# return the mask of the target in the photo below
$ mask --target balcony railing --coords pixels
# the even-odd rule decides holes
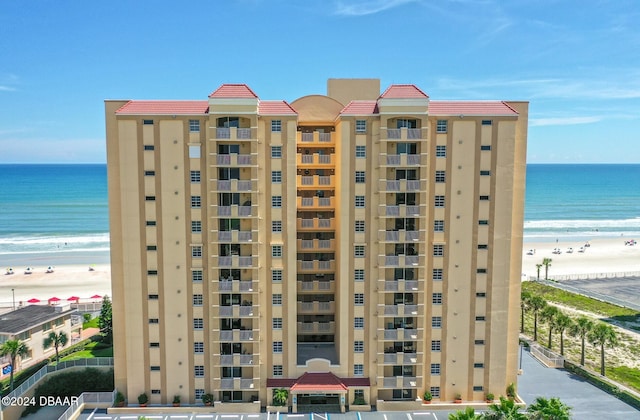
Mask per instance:
[[[220,281],[214,281],[212,282],[214,286],[217,285],[218,291],[231,292],[252,292],[257,291],[257,282],[250,280],[222,280]]]
[[[225,243],[251,243],[257,240],[258,233],[253,231],[243,231],[233,230],[231,231],[213,231],[214,233],[217,232],[217,241]]]
[[[251,317],[258,316],[258,310],[257,306],[243,306],[239,305],[223,306],[218,306],[214,305],[213,307],[218,308],[219,316],[222,317],[236,318],[245,317]]]
[[[257,181],[249,180],[238,180],[235,179],[231,180],[217,180],[215,185],[216,191],[225,192],[246,192],[257,191]]]
[[[246,154],[237,154],[214,154],[215,158],[216,165],[221,166],[230,166],[235,167],[240,166],[255,165],[257,164],[252,157],[254,155]]]
[[[379,282],[379,288],[382,290],[392,292],[414,292],[418,290],[418,280],[404,280],[400,279],[395,281],[393,280],[385,280],[381,279]]]
[[[315,218],[309,219],[297,218],[297,229],[300,230],[308,229],[311,230],[335,230],[335,226],[334,219],[323,219]]]
[[[236,366],[238,365],[249,366],[253,365],[257,363],[257,359],[254,355],[248,354],[234,354],[230,355],[220,355],[220,366]]]
[[[223,140],[251,140],[251,128],[224,127],[216,127],[216,139]]]
[[[334,201],[333,197],[297,197],[297,204],[298,208],[311,209],[321,209],[334,208]]]
[[[414,267],[420,265],[424,265],[424,255],[378,255],[378,265],[386,267]]]
[[[415,128],[398,128],[396,129],[387,129],[386,138],[387,139],[383,138],[383,140],[389,139],[390,140],[413,140],[426,139],[427,129]]]
[[[421,312],[422,305],[412,304],[404,304],[390,305],[378,304],[378,315],[391,316],[413,316],[422,315]]]
[[[335,243],[334,239],[323,240],[319,239],[314,239],[306,240],[298,239],[297,242],[297,249],[301,251],[314,251],[321,252],[330,251],[335,249]]]
[[[252,330],[219,330],[219,341],[223,342],[227,342],[232,341],[232,342],[241,341],[253,341],[254,335]]]
[[[408,230],[410,231],[402,230],[379,230],[378,233],[378,240],[382,242],[400,243],[409,242],[416,242],[425,241],[426,234],[424,230]]]
[[[378,361],[382,355],[383,358],[383,364],[388,365],[402,365],[417,364],[417,353],[408,353],[398,352],[396,353],[390,353],[378,354]]]
[[[393,180],[381,179],[378,186],[381,192],[425,192],[427,187],[426,180],[407,180],[403,179],[399,180]]]
[[[333,155],[327,154],[320,154],[316,153],[310,154],[304,154],[298,153],[298,157],[297,161],[298,165],[333,165]]]
[[[391,388],[395,389],[402,388],[416,388],[422,386],[422,377],[408,376],[386,376],[382,377],[378,377],[378,385],[382,384],[382,388]]]
[[[313,187],[314,189],[321,188],[334,188],[334,176],[306,175],[298,175],[298,186],[305,187]]]
[[[257,262],[257,258],[250,256],[243,256],[234,255],[230,256],[221,256],[213,257],[213,267],[249,267],[254,266]]]
[[[427,165],[427,154],[426,153],[422,154],[381,154],[379,157],[379,164],[382,166],[405,167],[410,166],[416,166]]]
[[[297,284],[298,285],[297,290],[299,292],[334,292],[334,281],[298,281]]]
[[[255,389],[256,380],[252,379],[238,378],[221,378],[220,381],[219,389],[228,390],[248,390]]]
[[[397,341],[402,340],[411,341],[419,339],[419,330],[411,328],[399,328],[397,329],[384,329],[382,335],[384,340],[388,340]],[[377,336],[380,337],[380,334]]]
[[[300,133],[300,138],[299,138],[302,143],[313,143],[330,144],[334,142],[333,137],[333,133],[322,133],[317,131],[312,133]]]
[[[297,322],[297,330],[298,334],[326,334],[335,333],[335,322]]]
[[[298,302],[297,307],[298,313],[316,314],[325,313],[335,313],[335,302],[321,302],[315,301],[313,302]]]

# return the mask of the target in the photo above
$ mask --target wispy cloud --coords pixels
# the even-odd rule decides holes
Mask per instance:
[[[374,14],[410,3],[422,2],[419,0],[366,0],[364,1],[347,2],[341,1],[337,1],[335,4],[335,10],[333,14],[345,16],[361,16]]]
[[[16,89],[12,87],[4,85],[0,85],[0,91],[15,91]]]
[[[574,125],[589,124],[599,122],[605,118],[598,116],[585,116],[583,117],[567,117],[545,118],[533,118],[529,119],[529,126],[559,126]]]

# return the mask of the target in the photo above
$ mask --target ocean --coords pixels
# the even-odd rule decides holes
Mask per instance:
[[[44,259],[57,256],[60,260],[66,255],[103,255],[108,262],[109,237],[106,164],[59,165],[55,164],[1,164],[0,170],[0,267],[19,254],[37,254],[33,258]],[[530,164],[527,168],[527,187],[525,209],[525,240],[535,242],[569,238],[580,241],[601,237],[621,236],[640,239],[640,165],[632,164],[609,165],[605,164]]]

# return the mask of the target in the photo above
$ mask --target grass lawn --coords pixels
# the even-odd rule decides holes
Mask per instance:
[[[89,321],[83,323],[83,329],[92,328],[99,328],[99,317],[95,317]]]
[[[102,357],[113,357],[113,346],[105,346],[104,344],[97,342],[93,342],[86,345],[84,350],[73,353],[60,359],[61,361],[65,361],[81,359],[87,358]]]

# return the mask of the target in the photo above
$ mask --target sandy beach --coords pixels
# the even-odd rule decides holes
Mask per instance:
[[[590,275],[604,274],[602,277],[611,277],[611,273],[623,273],[640,272],[640,243],[633,245],[624,245],[633,238],[618,237],[616,238],[599,238],[590,240],[588,248],[585,241],[575,241],[565,238],[551,242],[529,242],[525,240],[523,252],[522,274],[534,278],[537,274],[536,264],[541,264],[544,258],[551,258],[552,262],[549,268],[549,279],[555,276]],[[541,278],[544,278],[544,265],[540,272]],[[554,249],[559,249],[561,253],[554,253]]]

